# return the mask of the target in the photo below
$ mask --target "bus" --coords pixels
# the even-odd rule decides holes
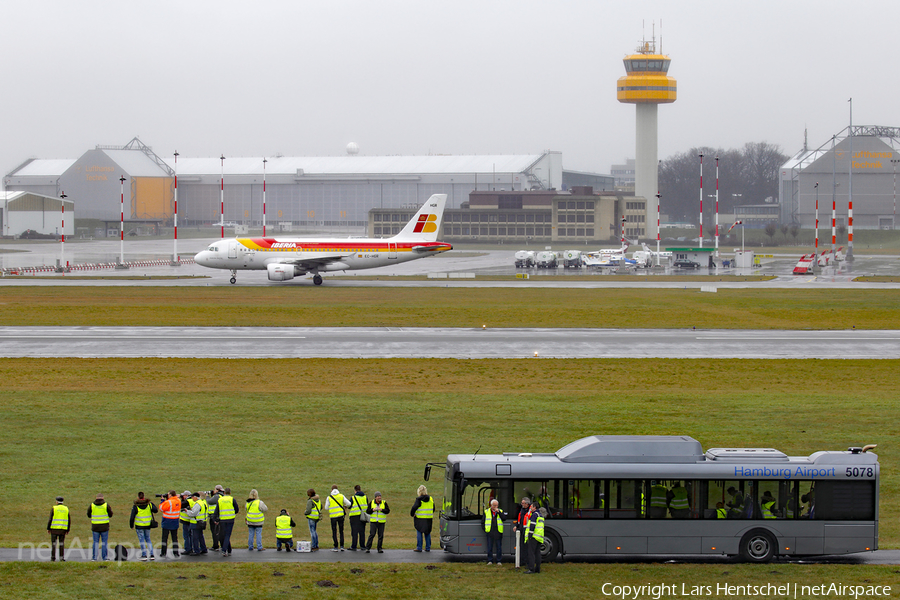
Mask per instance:
[[[568,555],[737,555],[747,562],[767,562],[778,556],[830,555],[877,550],[878,542],[879,463],[871,445],[840,451],[820,451],[807,456],[790,456],[771,448],[713,448],[704,452],[699,441],[687,436],[626,436],[596,435],[574,441],[554,453],[451,454],[444,463],[429,463],[424,470],[427,481],[433,466],[446,468],[444,498],[440,518],[440,545],[447,553],[464,556],[486,554],[486,539],[481,516],[495,497],[506,514],[503,545],[505,554],[514,552],[513,527],[521,499],[527,497],[545,514],[545,540],[541,549],[544,561]]]

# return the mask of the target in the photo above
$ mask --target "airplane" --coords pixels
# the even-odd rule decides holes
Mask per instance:
[[[380,267],[432,256],[453,249],[450,244],[437,241],[447,194],[433,194],[398,234],[390,238],[237,238],[215,242],[195,256],[195,263],[206,267],[231,270],[230,284],[236,283],[237,270],[266,270],[270,281],[285,281],[311,272],[314,285],[321,285],[323,280],[320,272],[354,270]]]

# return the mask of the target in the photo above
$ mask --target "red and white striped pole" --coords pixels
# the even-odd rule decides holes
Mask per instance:
[[[173,210],[173,225],[174,229],[173,246],[173,254],[172,263],[179,263],[179,258],[177,250],[177,243],[178,239],[177,235],[178,203],[177,172],[177,158],[179,154],[176,149],[174,153],[174,187]]]
[[[65,207],[65,199],[67,196],[64,191],[60,193],[61,205],[61,250],[60,265],[62,268],[65,263],[64,255],[65,227],[64,209]]]
[[[815,250],[818,257],[818,235],[819,219],[818,215],[819,203],[819,196],[818,189],[820,183],[816,182],[814,187],[816,192],[815,211]]]
[[[832,221],[832,260],[834,257],[836,242],[836,201],[834,197],[833,198]]]
[[[703,246],[703,155],[702,153],[699,155],[700,159],[700,203],[699,226],[700,231],[699,236],[699,247],[702,248]]]
[[[221,162],[220,196],[221,208],[220,218],[221,232],[221,236],[224,240],[224,162],[225,158],[222,154],[220,158]]]
[[[266,166],[267,160],[265,157],[263,160],[264,173],[263,182],[263,209],[262,213],[263,227],[263,237],[266,237]]]
[[[718,221],[719,213],[719,158],[717,155],[716,160],[716,191],[715,198],[716,196],[715,215],[715,256],[718,257],[719,253],[719,219]]]
[[[124,183],[126,179],[123,174],[120,178],[120,254],[119,264],[124,264]]]
[[[657,196],[657,251],[657,266],[660,266],[660,195],[658,191]]]
[[[621,242],[623,249],[625,245],[625,233],[626,217],[624,214],[621,219],[622,227],[622,231]]]

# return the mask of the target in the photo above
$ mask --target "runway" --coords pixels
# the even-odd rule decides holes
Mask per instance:
[[[104,358],[108,357],[209,358],[452,358],[460,359],[563,358],[698,358],[791,359],[808,358],[883,359],[900,358],[900,330],[811,331],[586,329],[540,328],[371,328],[267,328],[91,327],[0,327],[0,357]]]

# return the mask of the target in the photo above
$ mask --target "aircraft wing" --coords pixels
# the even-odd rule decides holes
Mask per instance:
[[[280,258],[272,260],[271,262],[281,264],[292,264],[306,271],[320,269],[330,264],[341,261],[355,254],[354,252],[346,253],[325,254],[319,253],[303,253],[301,252],[289,258]]]

